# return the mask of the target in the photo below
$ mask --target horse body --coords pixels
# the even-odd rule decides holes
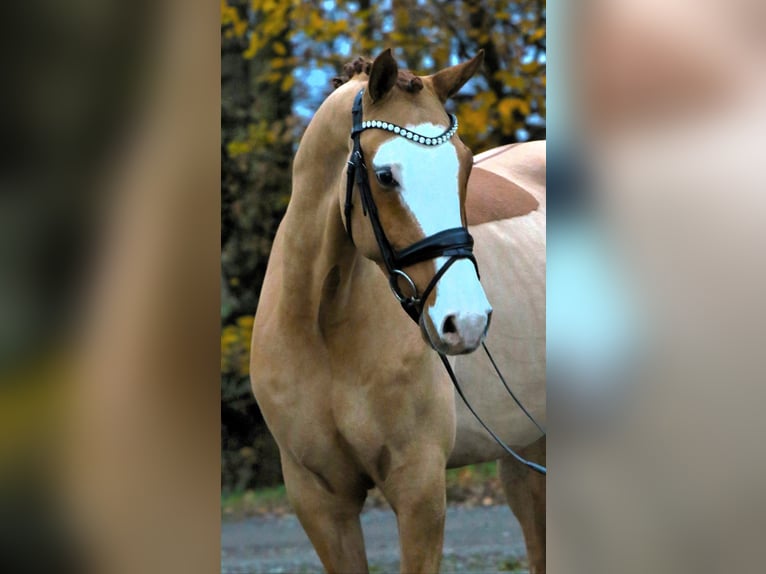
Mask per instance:
[[[254,324],[251,361],[251,384],[265,419],[278,444],[288,495],[325,568],[331,572],[367,572],[367,565],[359,516],[368,489],[377,484],[397,514],[402,552],[401,572],[437,572],[441,554],[445,509],[445,466],[495,459],[502,456],[461,406],[456,407],[452,386],[436,354],[393,297],[377,263],[361,254],[346,234],[338,198],[345,183],[345,165],[349,155],[350,109],[355,94],[367,83],[361,78],[351,80],[328,97],[307,129],[295,159],[293,195],[274,242]],[[487,223],[471,229],[486,291],[496,307],[489,342],[506,372],[525,404],[541,420],[544,414],[543,373],[544,286],[540,284],[540,243],[530,255],[524,242],[513,239],[519,233],[545,237],[538,217]],[[470,399],[500,435],[516,446],[525,447],[537,439],[536,430],[515,408],[478,354],[458,356],[455,367]],[[508,263],[507,250],[515,257]]]
[[[518,185],[519,189],[507,189],[506,195],[530,194],[538,204],[532,211],[509,218],[472,225],[471,202],[468,206],[469,228],[476,242],[475,251],[482,275],[482,284],[495,310],[486,343],[519,400],[540,424],[545,424],[545,186],[545,142],[533,142],[493,149],[476,156],[472,180],[479,170],[489,170]],[[540,432],[514,403],[497,377],[488,359],[482,351],[460,356],[453,360],[456,373],[469,400],[485,422],[512,446],[520,448],[528,445],[539,438]],[[479,424],[456,395],[457,427],[456,443],[449,460],[450,468],[501,458],[506,454]],[[488,192],[487,188],[473,187],[469,181],[468,197],[479,203]]]

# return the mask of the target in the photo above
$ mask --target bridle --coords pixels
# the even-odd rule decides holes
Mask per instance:
[[[449,141],[458,129],[457,117],[450,115],[450,127],[438,137],[426,137],[389,122],[373,121],[363,121],[362,103],[364,88],[356,96],[352,110],[353,125],[351,133],[353,148],[348,164],[346,197],[344,207],[345,224],[348,236],[353,243],[351,220],[354,187],[358,187],[364,215],[368,216],[388,275],[389,285],[405,311],[415,322],[419,322],[426,301],[440,279],[455,262],[465,258],[472,262],[479,277],[478,265],[473,254],[473,239],[466,227],[458,227],[444,230],[429,236],[401,250],[395,250],[389,241],[382,226],[372,194],[360,140],[361,132],[370,129],[385,130],[425,146],[437,146]],[[449,259],[437,272],[420,295],[415,284],[404,269],[419,263],[443,256]],[[403,294],[399,286],[400,277],[406,282],[412,294]]]
[[[360,141],[361,132],[370,129],[384,130],[426,146],[438,146],[450,140],[459,128],[457,118],[450,113],[450,127],[438,137],[427,137],[392,123],[375,120],[363,121],[363,88],[356,95],[352,109],[353,124],[351,134],[353,149],[348,162],[346,195],[344,206],[345,230],[353,244],[351,219],[354,187],[358,187],[364,216],[368,216],[386,268],[391,289],[404,310],[419,325],[425,303],[440,279],[455,262],[465,258],[472,262],[480,279],[477,261],[473,254],[473,238],[466,227],[451,228],[436,233],[400,250],[395,250],[389,241],[382,226],[370,187],[368,174]],[[547,471],[544,467],[521,457],[494,433],[483,421],[469,403],[446,356],[438,353],[460,397],[477,420],[501,447],[521,463],[544,475]],[[421,262],[435,259],[438,257],[448,257],[447,261],[432,277],[422,294],[418,294],[416,285],[404,269]],[[499,377],[515,402],[545,436],[545,431],[524,407],[507,384],[485,344],[481,343]],[[401,277],[412,291],[412,295],[405,295],[398,286]]]

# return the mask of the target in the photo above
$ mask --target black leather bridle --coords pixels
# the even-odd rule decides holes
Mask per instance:
[[[347,234],[353,243],[351,217],[353,206],[353,190],[358,187],[364,216],[368,216],[386,268],[391,289],[405,311],[419,325],[425,303],[440,279],[455,262],[465,258],[472,262],[479,278],[478,264],[473,254],[473,238],[465,227],[447,229],[429,236],[401,250],[395,250],[390,243],[380,221],[369,183],[369,178],[360,142],[360,134],[367,129],[382,129],[426,146],[437,146],[449,141],[457,131],[458,123],[455,115],[450,115],[450,127],[438,137],[427,137],[391,123],[374,120],[364,122],[362,105],[364,88],[356,95],[352,110],[353,124],[351,134],[353,148],[348,163],[346,196],[344,206],[344,215]],[[468,401],[446,356],[439,351],[439,356],[459,395],[471,413],[500,446],[522,464],[544,475],[548,472],[546,468],[520,456],[503,441],[492,430],[479,416]],[[404,269],[421,262],[445,256],[449,259],[432,277],[422,294],[418,294],[414,281],[405,273]],[[499,377],[515,402],[545,436],[545,431],[519,401],[504,379],[486,345],[481,343]],[[412,296],[402,293],[398,282],[400,278],[404,279],[412,291]]]
[[[458,125],[456,116],[450,114],[450,127],[438,137],[426,137],[391,123],[378,121],[363,121],[362,103],[364,88],[356,96],[352,110],[353,125],[351,133],[353,148],[348,164],[346,197],[344,207],[346,231],[353,243],[351,220],[354,189],[358,187],[364,215],[368,216],[388,275],[390,287],[406,312],[418,324],[424,305],[439,280],[457,260],[466,259],[471,261],[479,274],[477,262],[473,254],[473,238],[465,227],[447,229],[427,237],[401,250],[395,250],[390,243],[381,224],[369,183],[369,178],[360,142],[360,133],[371,128],[385,130],[425,146],[438,146],[450,140],[457,130]],[[403,269],[418,263],[444,256],[448,258],[447,262],[438,270],[420,295],[414,282]],[[413,294],[403,294],[399,286],[400,277],[407,283]]]

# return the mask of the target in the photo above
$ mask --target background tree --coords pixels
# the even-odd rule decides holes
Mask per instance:
[[[264,276],[272,239],[289,195],[290,175],[289,171],[293,142],[293,119],[292,77],[290,66],[290,3],[261,3],[233,0],[222,4],[222,212],[222,254],[221,259],[222,281],[222,449],[223,483],[231,488],[240,488],[252,482],[256,474],[270,481],[279,479],[279,468],[274,456],[276,452],[250,391],[247,370],[249,339],[258,291]],[[264,43],[253,49],[252,30],[256,28],[268,28],[269,35]]]
[[[222,22],[222,266],[222,456],[224,489],[238,489],[281,480],[276,448],[264,424],[251,393],[247,373],[252,322],[273,236],[289,199],[291,160],[301,135],[312,114],[331,90],[331,79],[341,71],[343,64],[359,55],[373,57],[386,47],[392,47],[399,62],[417,73],[426,74],[471,57],[480,49],[486,50],[483,69],[447,106],[460,117],[460,137],[477,153],[497,145],[545,137],[545,0],[524,0],[512,3],[505,0],[385,0],[381,2],[358,0],[353,2],[290,0],[221,0]]]

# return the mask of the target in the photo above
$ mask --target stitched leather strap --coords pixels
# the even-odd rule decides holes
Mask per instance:
[[[401,269],[423,261],[446,255],[454,255],[460,257],[472,257],[472,251],[474,242],[472,237],[465,227],[458,227],[445,230],[427,237],[396,253],[395,261]]]

